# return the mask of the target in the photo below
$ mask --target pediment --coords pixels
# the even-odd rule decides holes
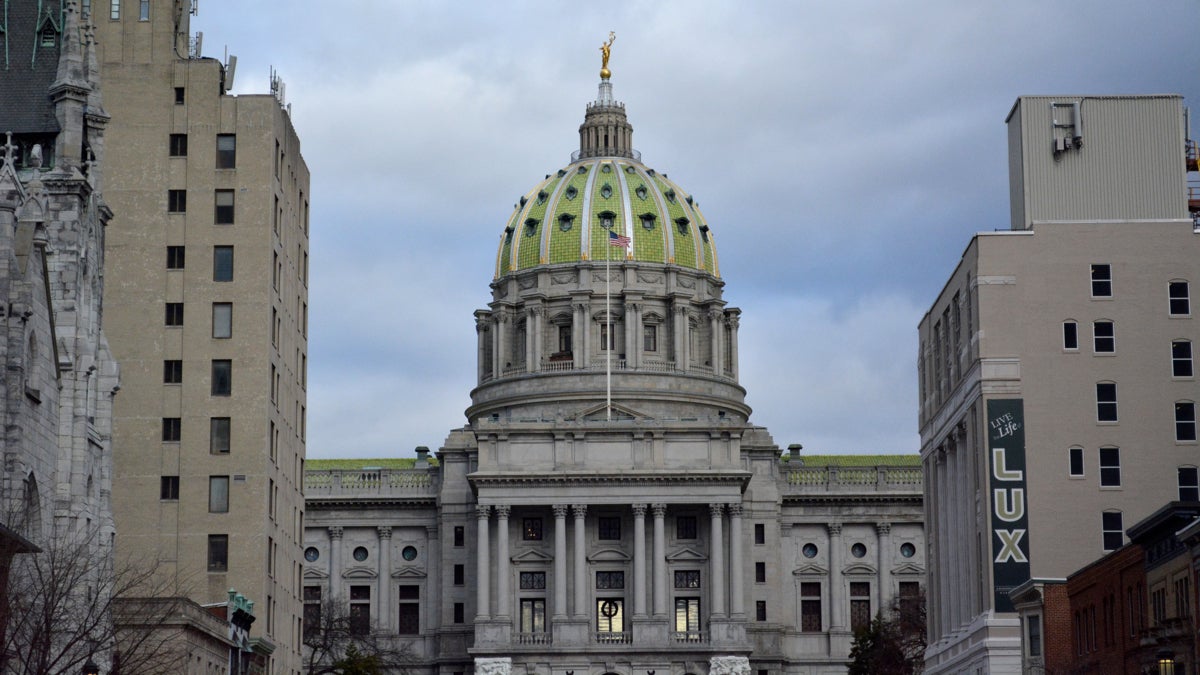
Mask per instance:
[[[412,566],[406,566],[395,571],[390,575],[394,579],[405,579],[424,578],[427,576],[425,570]]]
[[[690,548],[686,548],[666,556],[666,560],[670,562],[706,562],[709,557],[700,552]]]
[[[824,577],[828,575],[829,571],[828,569],[814,563],[810,563],[795,569],[792,573],[795,576],[817,576]]]
[[[343,573],[343,578],[352,579],[375,579],[378,577],[378,573],[373,569],[362,567],[347,568]]]
[[[512,556],[511,560],[513,564],[548,564],[553,561],[553,557],[535,549],[530,549]]]
[[[306,567],[303,575],[305,579],[320,579],[324,580],[329,578],[328,572],[322,569],[317,569],[309,567]]]
[[[873,575],[877,574],[876,568],[870,565],[863,563],[854,563],[844,567],[842,573],[850,575]]]
[[[607,419],[607,409],[605,403],[600,403],[580,410],[568,419],[580,419],[594,421],[602,419]],[[612,409],[614,418],[633,419],[652,419],[651,417],[640,411],[618,403],[612,403]]]
[[[604,548],[596,551],[587,557],[588,562],[613,562],[628,563],[632,558],[623,551],[613,548]]]
[[[924,575],[926,570],[922,567],[912,563],[904,563],[892,569],[892,575]]]

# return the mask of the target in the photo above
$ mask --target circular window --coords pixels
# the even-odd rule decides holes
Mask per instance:
[[[309,547],[305,549],[304,556],[306,561],[311,562],[316,562],[319,558],[319,552],[317,548],[313,547]]]
[[[368,559],[368,552],[366,548],[361,546],[357,547],[353,550],[353,558],[357,561],[362,562]]]
[[[915,546],[911,543],[907,543],[901,544],[900,551],[901,555],[906,558],[910,558],[914,556],[916,552]]]
[[[867,554],[867,550],[865,545],[861,543],[855,543],[851,548],[851,552],[854,557],[858,558],[862,558]]]
[[[416,548],[412,546],[405,546],[402,550],[401,554],[404,560],[409,561],[415,560],[418,554],[418,552]]]
[[[802,553],[805,557],[810,558],[814,558],[818,552],[818,548],[815,544],[811,543],[806,543],[802,549]]]

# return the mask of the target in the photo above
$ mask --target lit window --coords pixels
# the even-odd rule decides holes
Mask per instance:
[[[1063,348],[1067,350],[1078,350],[1078,330],[1076,321],[1065,321],[1063,324]]]
[[[1107,511],[1102,513],[1102,534],[1103,550],[1108,551],[1114,550],[1121,547],[1124,535],[1122,521],[1122,513],[1114,511]]]
[[[227,339],[232,337],[232,303],[212,303],[212,337],[218,339]]]
[[[601,634],[617,634],[624,632],[623,598],[597,598],[597,632]],[[607,637],[600,635],[600,641],[619,641],[623,638],[616,636]]]
[[[226,572],[228,567],[228,535],[224,534],[214,534],[208,536],[208,547],[207,566],[209,572]]]
[[[1115,351],[1115,331],[1113,322],[1109,321],[1095,321],[1093,324],[1094,348],[1094,353],[1111,353]]]
[[[1112,297],[1112,283],[1111,266],[1108,264],[1093,264],[1091,267],[1091,295],[1094,297]]]
[[[210,454],[229,454],[231,445],[230,441],[231,437],[231,419],[228,417],[214,417],[210,419]]]
[[[209,513],[227,513],[229,510],[229,476],[210,476],[209,501]]]
[[[1172,375],[1175,377],[1193,377],[1192,349],[1191,342],[1186,340],[1178,340],[1172,342]]]
[[[231,360],[212,360],[211,365],[211,396],[231,396],[231,386],[232,364]]]
[[[1196,466],[1183,466],[1178,468],[1178,499],[1181,501],[1200,501],[1200,477]]]
[[[1190,308],[1189,285],[1187,281],[1173,281],[1169,283],[1169,311],[1171,316],[1185,316],[1190,315]]]
[[[1084,477],[1084,452],[1082,447],[1073,447],[1069,449],[1069,475],[1072,477]]]
[[[234,194],[233,190],[216,190],[214,201],[214,223],[219,225],[226,224],[234,224],[235,220],[234,199]]]
[[[1175,403],[1175,417],[1176,437],[1177,441],[1197,441],[1196,428],[1196,408],[1194,402],[1186,401]]]
[[[1096,383],[1097,416],[1097,420],[1101,422],[1113,422],[1117,421],[1117,406],[1116,383],[1108,382]]]
[[[219,134],[216,138],[216,169],[232,169],[236,167],[236,136],[232,134]]]
[[[217,282],[226,282],[233,281],[233,276],[234,248],[231,246],[214,246],[213,265],[213,280]]]
[[[543,539],[543,524],[541,518],[524,518],[523,522],[522,539],[528,541],[539,541]]]
[[[545,634],[545,598],[523,598],[520,602],[520,609],[521,633],[528,634]]]
[[[701,622],[700,611],[700,598],[675,598],[675,640],[694,641],[698,642],[701,638],[700,629]]]
[[[1106,487],[1119,487],[1121,483],[1120,457],[1118,448],[1109,447],[1099,449],[1099,463],[1100,485]]]

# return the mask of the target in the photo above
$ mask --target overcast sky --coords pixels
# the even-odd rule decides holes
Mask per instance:
[[[727,302],[742,309],[740,371],[755,423],[768,427],[779,446],[802,442],[806,453],[917,453],[916,327],[975,232],[1009,226],[1005,119],[1017,95],[1181,93],[1192,107],[1200,101],[1200,0],[835,2],[410,2],[403,0],[201,0],[192,31],[203,31],[206,56],[238,55],[235,93],[265,93],[272,66],[283,79],[312,179],[308,456],[313,458],[411,456],[416,445],[440,447],[450,429],[462,426],[475,376],[474,309],[487,307],[497,241],[517,199],[545,175],[568,165],[586,103],[596,98],[600,42],[616,31],[610,65],[616,98],[625,102],[642,160],[694,194],[716,235]]]

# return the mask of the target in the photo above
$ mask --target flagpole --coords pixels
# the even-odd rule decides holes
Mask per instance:
[[[611,316],[611,285],[610,264],[612,247],[611,242],[606,242],[606,269],[605,273],[606,283],[606,344],[604,345],[607,349],[606,356],[606,403],[607,421],[611,422],[611,360],[613,348],[613,340]]]

